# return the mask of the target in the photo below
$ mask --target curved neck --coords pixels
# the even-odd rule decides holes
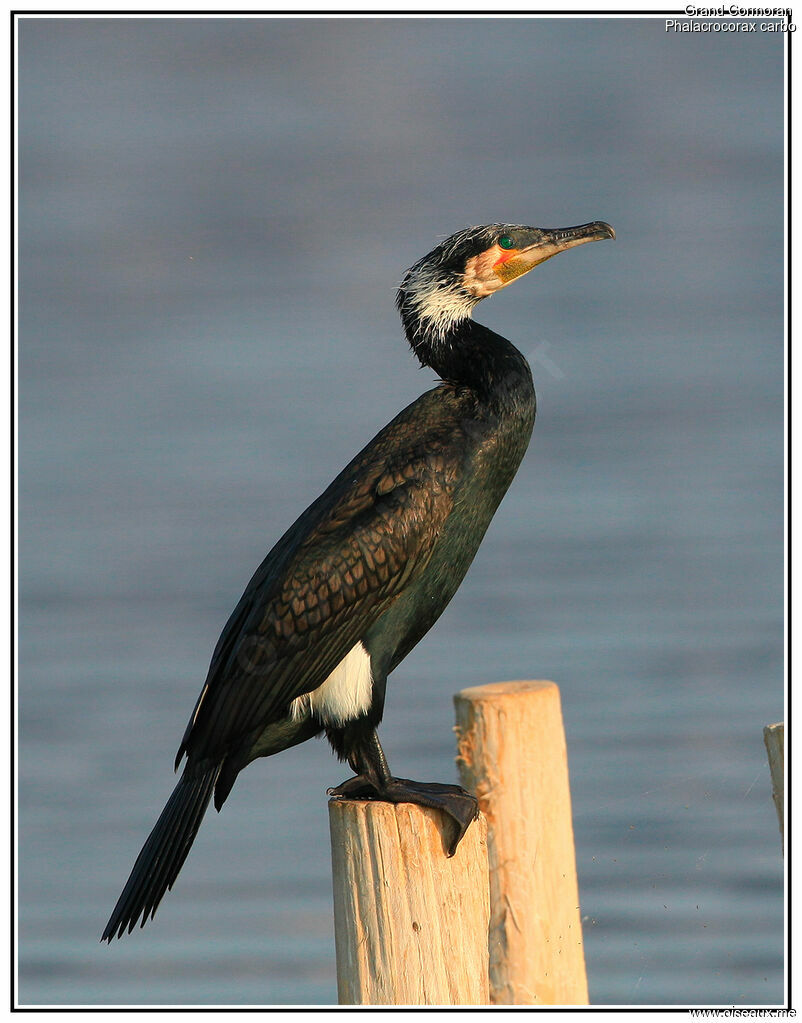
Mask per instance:
[[[469,387],[483,400],[492,404],[527,403],[535,400],[531,372],[526,359],[511,342],[468,317],[451,324],[445,330],[423,329],[421,323],[407,318],[401,313],[407,338],[419,361],[435,370],[444,381]]]

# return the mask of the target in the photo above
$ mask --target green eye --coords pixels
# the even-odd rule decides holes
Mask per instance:
[[[510,236],[504,235],[499,238],[498,243],[499,246],[504,249],[509,249],[513,247],[513,241]]]

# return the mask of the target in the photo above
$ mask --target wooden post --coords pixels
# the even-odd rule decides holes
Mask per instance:
[[[528,1005],[587,1005],[588,1000],[577,883],[566,750],[558,687],[549,681],[524,681],[492,684],[463,690],[455,696],[458,743],[458,764],[463,785],[476,794],[487,820],[491,903],[490,942],[490,997],[493,1004]]]
[[[410,804],[332,799],[329,803],[332,855],[337,971],[339,1004],[348,1005],[488,1005],[488,944],[489,903],[486,821],[481,817],[469,827],[453,858],[447,858],[442,836],[443,822],[440,812]]]
[[[782,843],[784,853],[784,722],[764,727],[764,740],[767,750],[772,782],[772,793],[778,817]]]

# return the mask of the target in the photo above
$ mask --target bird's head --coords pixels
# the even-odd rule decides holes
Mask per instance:
[[[444,338],[453,327],[470,316],[474,306],[482,299],[500,290],[541,263],[566,249],[592,241],[615,238],[615,231],[606,223],[598,221],[578,226],[560,229],[536,228],[518,225],[495,224],[465,229],[450,236],[408,270],[399,288],[397,304],[413,347],[418,336],[427,335],[435,341]]]

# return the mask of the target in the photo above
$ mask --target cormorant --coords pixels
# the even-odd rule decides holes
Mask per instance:
[[[251,579],[215,646],[208,674],[179,747],[175,767],[186,757],[183,774],[144,846],[102,936],[109,940],[151,917],[182,867],[212,795],[219,811],[244,766],[325,732],[339,759],[346,760],[357,775],[330,792],[336,796],[411,802],[443,810],[451,831],[446,843],[450,855],[478,811],[476,799],[458,786],[418,783],[392,776],[375,730],[382,719],[387,677],[433,625],[456,592],[525,453],[534,424],[536,400],[527,360],[509,341],[472,320],[473,306],[557,253],[582,243],[616,237],[608,223],[596,222],[559,230],[495,224],[463,230],[446,239],[405,274],[396,299],[407,339],[421,364],[435,369],[442,381],[401,412],[356,456],[275,545]]]

